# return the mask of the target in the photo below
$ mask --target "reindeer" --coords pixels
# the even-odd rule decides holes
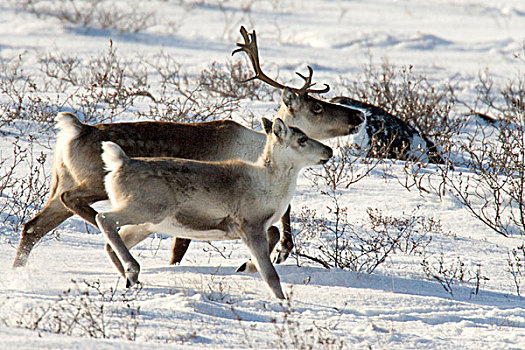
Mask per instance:
[[[113,123],[90,125],[82,123],[71,113],[59,113],[56,119],[59,131],[55,148],[52,184],[48,200],[43,209],[23,226],[13,266],[24,266],[35,244],[49,232],[75,213],[96,227],[95,217],[97,213],[90,205],[95,202],[107,199],[103,181],[105,171],[100,157],[102,141],[112,141],[120,145],[130,157],[154,157],[165,156],[207,161],[239,158],[248,161],[257,161],[266,139],[265,134],[247,128],[231,120],[222,120],[198,123],[144,122]],[[255,31],[249,34],[241,27],[244,44],[236,44],[248,54],[256,72],[254,77],[283,90],[281,107],[277,115],[289,125],[299,125],[302,130],[318,139],[326,139],[355,133],[364,121],[364,115],[361,111],[315,98],[308,94],[327,92],[328,86],[321,90],[312,89],[312,78],[313,70],[309,67],[309,77],[299,75],[306,81],[301,88],[287,87],[268,78],[260,69]],[[283,217],[283,229],[279,252],[276,256],[276,262],[282,261],[293,246],[290,229],[289,209]],[[188,246],[189,240],[176,238],[170,263],[180,262]],[[278,231],[277,227],[271,227],[272,232]]]
[[[338,102],[331,102],[313,97],[309,93],[326,93],[331,89],[327,83],[323,89],[314,90],[310,88],[316,83],[312,83],[313,69],[307,65],[309,73],[308,77],[296,72],[305,82],[300,89],[286,86],[267,76],[263,71],[260,64],[257,41],[255,30],[249,34],[242,25],[240,31],[245,43],[237,43],[238,49],[233,51],[232,55],[241,51],[246,53],[252,64],[255,75],[244,82],[256,79],[260,80],[276,88],[283,90],[281,97],[281,106],[275,116],[282,119],[285,123],[298,127],[311,137],[315,139],[324,140],[340,136],[346,136],[359,132],[365,120],[365,113],[359,108],[352,108]],[[278,264],[286,260],[294,246],[291,231],[290,214],[291,208],[288,209],[281,221],[283,231],[280,243],[275,252],[274,261]],[[169,264],[179,263],[182,259],[190,244],[190,240],[177,237],[172,248],[172,256]],[[242,269],[244,265],[239,268],[239,271],[250,272]],[[355,111],[361,111],[361,114],[356,114]]]
[[[272,122],[267,119],[262,119],[266,138],[264,150],[256,162],[247,162],[239,159],[233,160],[210,162],[169,158],[129,158],[119,146],[112,142],[102,142],[102,159],[108,172],[104,184],[114,210],[97,214],[96,221],[107,239],[106,249],[119,272],[125,278],[127,287],[137,284],[140,267],[128,250],[143,240],[153,232],[162,232],[193,239],[241,239],[247,246],[259,272],[275,296],[284,299],[279,279],[270,259],[271,243],[276,241],[275,237],[267,237],[269,227],[284,214],[292,198],[299,172],[305,166],[326,163],[332,155],[332,149],[306,136],[300,129],[287,126],[279,117]]]

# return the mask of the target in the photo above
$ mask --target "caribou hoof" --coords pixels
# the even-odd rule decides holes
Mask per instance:
[[[281,246],[278,247],[277,246],[272,254],[273,256],[272,262],[276,264],[280,264],[284,262],[288,257],[290,253],[290,251]]]
[[[140,283],[138,280],[139,271],[137,271],[133,269],[128,269],[125,274],[126,280],[126,288],[129,288],[135,285],[136,284]]]
[[[140,284],[140,283],[136,277],[135,278],[127,277],[126,280],[126,288],[130,288],[136,285],[136,284]]]
[[[250,260],[244,263],[238,268],[236,270],[237,273],[246,273],[248,274],[257,272],[257,269],[254,263]]]

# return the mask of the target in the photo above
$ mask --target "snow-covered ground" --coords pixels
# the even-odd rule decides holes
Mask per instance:
[[[429,231],[425,239],[433,238],[424,250],[429,263],[435,267],[441,257],[450,270],[462,263],[470,275],[485,276],[476,292],[476,281],[452,284],[452,294],[435,279],[428,279],[422,268],[423,255],[394,253],[371,274],[324,268],[289,258],[285,264],[276,266],[289,301],[281,302],[273,298],[258,275],[235,274],[235,269],[248,258],[248,250],[239,242],[193,242],[181,265],[167,266],[172,238],[152,237],[131,251],[140,263],[142,287],[127,292],[104,251],[105,237],[76,217],[67,220],[54,234],[47,236],[33,251],[25,268],[11,269],[20,229],[13,224],[0,226],[0,349],[167,348],[195,349],[208,348],[481,349],[525,349],[525,300],[516,294],[516,285],[508,268],[508,252],[523,243],[523,236],[503,237],[476,220],[455,198],[406,190],[394,177],[403,178],[403,163],[381,165],[360,181],[339,192],[342,205],[348,209],[349,222],[365,225],[368,208],[377,209],[385,216],[400,217],[414,215],[439,220],[442,228]],[[515,57],[522,54],[525,35],[525,3],[521,0],[428,0],[338,0],[198,1],[186,0],[105,2],[124,13],[150,13],[151,26],[135,33],[121,33],[114,29],[86,28],[77,24],[69,24],[54,15],[42,15],[46,9],[56,15],[58,1],[36,1],[39,15],[23,10],[29,1],[10,0],[0,3],[0,58],[22,57],[24,71],[38,79],[40,57],[57,52],[88,60],[108,50],[110,39],[120,58],[154,62],[161,55],[169,56],[193,78],[213,63],[239,62],[230,54],[240,40],[239,25],[257,29],[261,60],[269,72],[284,82],[297,84],[293,72],[305,72],[307,63],[315,69],[314,81],[329,83],[337,93],[340,79],[356,79],[371,60],[377,65],[386,60],[395,67],[410,66],[437,82],[462,82],[457,92],[471,98],[478,74],[487,70],[500,85],[517,76],[524,63]],[[32,135],[34,151],[47,153],[46,170],[50,173],[54,133],[31,122],[20,121],[0,128],[0,157],[4,171],[13,159],[13,143],[26,147]],[[307,208],[328,217],[331,200],[302,176],[292,203],[296,217]],[[252,102],[245,99],[241,110],[251,110],[256,118],[273,115],[279,100]],[[121,120],[135,119],[137,109],[147,109],[147,101],[141,101],[117,117]],[[74,315],[85,325],[100,325],[100,329],[76,326],[72,336],[64,334]],[[39,85],[40,94],[55,92],[54,87]],[[30,168],[24,163],[16,169],[22,177]],[[62,327],[57,335],[48,329],[58,325]],[[2,203],[17,200],[3,195]],[[0,103],[7,103],[7,96],[2,96]],[[66,108],[77,108],[63,101]],[[77,5],[91,2],[74,1]]]

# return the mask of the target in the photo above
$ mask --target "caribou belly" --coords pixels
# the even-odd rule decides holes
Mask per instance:
[[[157,224],[150,223],[148,228],[150,232],[157,232],[171,235],[177,237],[190,239],[207,240],[233,240],[240,239],[239,235],[233,232],[216,229],[204,230],[197,230],[182,224],[172,217],[169,217]]]

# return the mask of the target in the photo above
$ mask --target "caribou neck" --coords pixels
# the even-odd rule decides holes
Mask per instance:
[[[300,169],[296,167],[293,161],[286,159],[281,159],[279,145],[272,145],[267,141],[264,151],[258,159],[257,164],[265,169],[269,173],[273,176],[277,176],[283,179],[288,179],[292,180],[294,178],[298,175]]]

